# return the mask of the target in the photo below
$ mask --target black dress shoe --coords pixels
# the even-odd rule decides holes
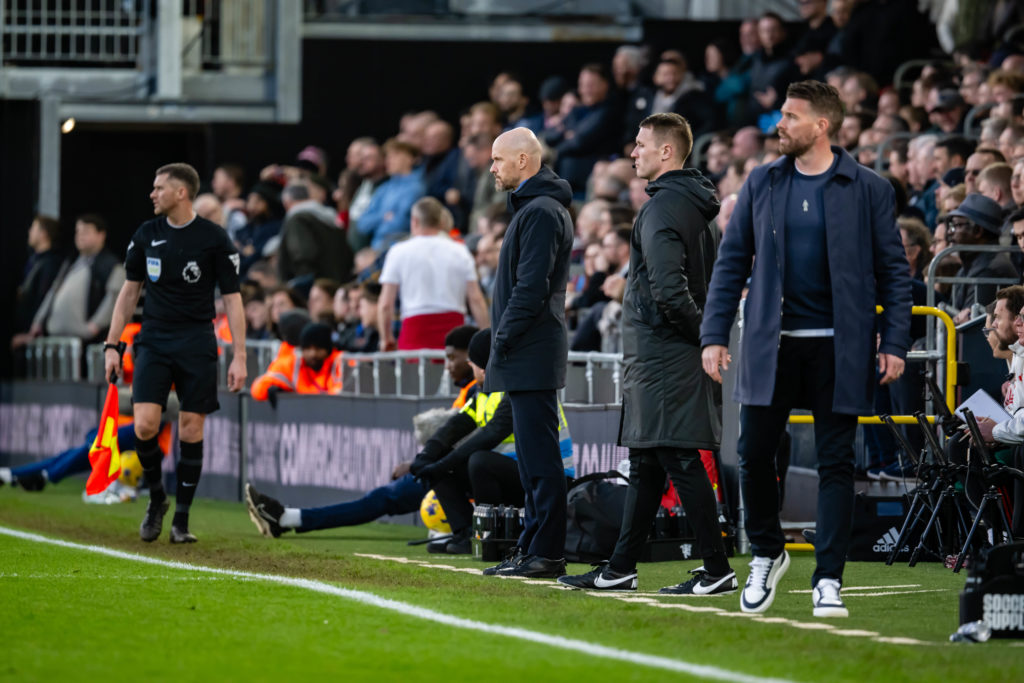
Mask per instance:
[[[467,528],[459,532],[454,533],[447,543],[445,549],[445,553],[453,555],[466,555],[472,553],[472,530]]]
[[[498,575],[517,565],[526,557],[519,547],[514,547],[505,559],[497,565],[486,568],[482,571],[482,575],[489,576]]]
[[[522,561],[506,570],[498,572],[498,576],[533,578],[551,578],[556,579],[566,574],[566,564],[564,559],[550,559],[534,555],[527,555]]]

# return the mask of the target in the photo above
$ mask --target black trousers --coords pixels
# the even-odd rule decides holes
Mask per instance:
[[[698,557],[705,558],[719,555],[721,560],[725,560],[725,550],[717,515],[717,500],[697,449],[684,449],[669,447],[639,449],[631,448],[629,452],[630,474],[624,509],[623,524],[610,564],[611,569],[620,573],[632,571],[635,567],[655,518],[665,486],[666,474],[675,486],[688,521],[695,532]]]
[[[812,587],[821,577],[841,580],[850,539],[854,497],[854,442],[857,424],[857,416],[832,412],[835,379],[833,338],[797,338],[783,337],[778,354],[778,364],[773,398],[770,406],[742,406],[740,416],[741,432],[738,445],[741,489],[746,509],[746,531],[754,555],[775,557],[784,550],[785,538],[779,521],[779,493],[775,463],[775,450],[792,408],[809,408],[813,414],[819,478],[815,551],[817,567],[812,578]]]
[[[432,486],[454,534],[472,526],[473,505],[469,501],[470,497],[477,503],[523,506],[524,497],[516,461],[510,457],[490,451],[478,451],[471,455],[465,466],[433,482]]]
[[[567,487],[558,438],[559,418],[556,390],[507,392],[513,412],[515,442],[520,477],[525,496],[525,527],[517,545],[526,553],[549,559],[563,559],[566,533],[566,503]]]

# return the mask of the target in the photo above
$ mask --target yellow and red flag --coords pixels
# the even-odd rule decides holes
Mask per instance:
[[[103,491],[120,476],[121,469],[120,456],[117,439],[119,406],[117,385],[110,383],[103,409],[100,418],[99,429],[89,452],[89,459],[92,469],[86,484],[86,494],[93,495]]]

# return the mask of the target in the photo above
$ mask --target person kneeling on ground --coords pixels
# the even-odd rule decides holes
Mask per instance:
[[[427,545],[427,550],[432,553],[469,554],[471,550],[473,500],[479,504],[499,504],[522,505],[525,494],[520,480],[516,456],[511,405],[502,392],[485,393],[481,391],[453,418],[434,434],[413,462],[411,472],[420,479],[428,482],[433,489],[452,529],[452,538],[439,539]],[[469,361],[478,385],[483,385],[491,343],[491,329],[484,329],[473,336],[469,348]],[[571,441],[568,436],[568,427],[563,426],[564,440],[571,456]]]
[[[404,462],[395,467],[390,483],[372,490],[357,500],[315,508],[287,508],[279,501],[256,490],[250,482],[246,486],[246,503],[250,518],[264,536],[276,538],[291,529],[302,532],[365,524],[386,515],[397,515],[417,512],[428,488],[408,472],[410,463]],[[456,411],[472,400],[480,385],[474,379],[466,357],[470,339],[477,331],[477,327],[466,325],[452,329],[445,338],[446,368],[454,384],[460,391],[452,406]]]

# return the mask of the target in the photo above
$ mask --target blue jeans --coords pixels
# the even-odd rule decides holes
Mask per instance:
[[[364,524],[375,520],[385,515],[395,515],[416,512],[428,490],[427,486],[419,482],[410,473],[384,486],[374,489],[361,498],[353,501],[322,507],[301,509],[302,526],[295,530],[301,532]]]
[[[97,429],[93,429],[86,436],[84,444],[64,451],[53,457],[37,462],[11,469],[12,476],[16,479],[43,473],[45,471],[47,480],[52,483],[56,483],[67,476],[91,470],[88,454],[97,433]],[[119,428],[117,434],[119,451],[134,450],[135,438],[134,427],[130,424]]]

